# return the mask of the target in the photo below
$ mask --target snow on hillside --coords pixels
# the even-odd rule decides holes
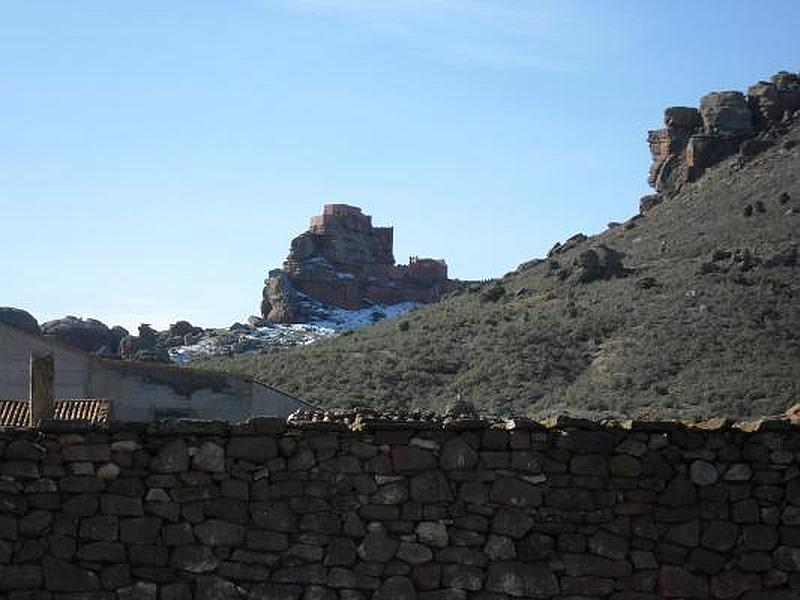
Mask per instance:
[[[382,320],[396,318],[422,305],[416,302],[402,302],[391,305],[374,305],[365,309],[351,310],[336,308],[328,308],[323,310],[321,315],[311,319],[311,324],[324,328],[328,328],[338,332],[357,329]]]
[[[207,335],[193,344],[174,347],[169,349],[169,355],[172,362],[183,365],[213,357],[260,353],[275,349],[310,344],[346,331],[351,331],[384,320],[398,317],[420,306],[418,302],[403,302],[391,305],[376,305],[356,310],[350,310],[327,306],[315,303],[310,323],[278,324],[261,327],[240,326],[229,329],[207,330]]]

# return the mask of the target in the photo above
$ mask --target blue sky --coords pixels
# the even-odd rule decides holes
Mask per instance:
[[[227,325],[257,312],[263,277],[283,261],[290,242],[327,201],[360,204],[378,223],[395,225],[395,256],[404,262],[409,254],[446,258],[454,277],[497,277],[577,231],[592,233],[633,214],[647,187],[647,129],[659,127],[665,106],[697,103],[701,94],[720,89],[742,89],[780,69],[800,69],[800,5],[795,1],[748,2],[505,0],[307,0],[75,1],[0,0],[0,226],[2,230],[0,304],[25,307],[42,320],[73,313],[131,326],[143,321],[162,327],[180,317],[205,326]]]

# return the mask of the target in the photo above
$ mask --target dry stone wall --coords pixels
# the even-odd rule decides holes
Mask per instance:
[[[659,598],[784,600],[800,598],[800,438],[796,429],[779,421],[734,428],[722,423],[693,427],[670,423],[600,424],[562,419],[556,423],[459,421],[441,422],[308,423],[296,426],[275,420],[258,420],[240,425],[198,422],[113,426],[109,430],[5,431],[0,436],[0,595],[11,600],[216,600],[220,599],[333,600],[500,600],[518,598],[649,600]]]

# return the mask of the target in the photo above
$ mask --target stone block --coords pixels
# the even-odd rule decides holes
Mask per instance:
[[[418,524],[415,530],[419,541],[429,546],[436,548],[443,548],[447,546],[449,542],[449,535],[446,525],[440,522],[424,521]]]
[[[659,580],[659,584],[662,596],[666,598],[709,598],[709,589],[707,577],[693,574],[681,567],[677,566],[663,566],[660,571]]]
[[[221,445],[209,441],[200,445],[192,457],[192,462],[193,468],[202,471],[214,473],[225,471],[225,450]]]
[[[102,513],[107,515],[130,516],[143,516],[144,510],[141,499],[114,494],[102,494],[100,500],[100,508]]]
[[[235,459],[243,459],[258,463],[264,463],[265,461],[278,455],[277,446],[275,438],[266,436],[243,436],[239,437],[231,437],[228,442],[227,449],[228,456]]]
[[[237,546],[244,543],[246,532],[246,528],[240,525],[217,519],[209,519],[194,528],[194,532],[198,539],[204,544],[210,546]]]
[[[159,540],[159,534],[162,523],[161,518],[149,516],[151,517],[128,518],[120,520],[120,539],[123,543],[130,544],[156,544]]]
[[[386,579],[380,587],[375,592],[372,596],[373,600],[417,600],[416,590],[413,583],[409,578],[401,576],[394,576]]]
[[[417,502],[424,503],[437,503],[448,502],[452,500],[453,494],[449,483],[441,471],[428,470],[421,473],[412,478],[410,484],[410,494],[412,499]]]
[[[289,543],[288,536],[284,533],[270,531],[266,531],[254,529],[249,529],[246,534],[246,547],[253,550],[267,552],[281,552],[285,550],[289,547]]]
[[[392,559],[395,555],[399,545],[398,541],[388,536],[384,531],[379,530],[368,533],[364,538],[358,548],[358,554],[362,560],[370,562],[386,562]]]
[[[45,555],[42,563],[44,575],[45,586],[49,591],[60,592],[88,592],[100,589],[99,578],[92,572],[66,562]]]
[[[239,588],[232,582],[214,575],[202,575],[196,578],[195,585],[194,600],[238,600],[241,596]]]
[[[501,504],[511,505],[520,508],[536,507],[542,504],[543,498],[541,489],[536,486],[519,479],[510,477],[504,477],[497,480],[492,487],[490,497],[492,501]]]
[[[324,585],[327,580],[327,576],[325,568],[320,564],[314,564],[310,565],[302,565],[280,569],[274,572],[272,577],[274,582],[278,583],[301,584],[309,584]]]
[[[438,462],[434,452],[413,446],[394,446],[390,454],[392,462],[396,471],[401,472],[417,472],[436,468]]]
[[[397,551],[397,558],[412,565],[419,565],[430,561],[433,557],[433,553],[429,547],[423,544],[412,542],[401,542]]]
[[[353,564],[357,558],[357,551],[355,543],[350,538],[333,538],[329,540],[324,561],[325,567],[336,566],[348,566]]]
[[[41,567],[37,565],[7,565],[0,568],[0,591],[34,590],[40,588],[43,580]]]
[[[0,539],[7,540],[14,540],[18,539],[18,522],[16,518],[5,515],[0,515]]]
[[[97,494],[89,493],[85,493],[76,495],[63,502],[61,509],[63,513],[67,515],[85,517],[95,515],[99,507],[99,502]]]
[[[38,537],[43,535],[50,527],[53,521],[53,515],[50,511],[36,510],[29,513],[19,520],[19,534],[26,537]]]
[[[140,581],[130,586],[122,588],[117,590],[117,596],[118,600],[157,600],[157,587],[155,583]]]
[[[69,462],[79,461],[94,462],[107,462],[111,460],[111,452],[109,444],[76,444],[62,447],[62,456],[64,461]]]
[[[270,569],[264,565],[233,562],[221,562],[218,567],[217,574],[223,577],[236,582],[264,582],[270,579]]]
[[[137,567],[166,567],[169,557],[169,549],[163,546],[157,545],[151,545],[133,544],[128,546],[128,560],[131,565]]]
[[[288,504],[284,502],[255,502],[251,504],[252,521],[255,526],[267,530],[283,532],[293,532],[298,530],[298,525],[296,517],[289,508]]]
[[[214,571],[218,565],[218,561],[211,549],[206,546],[188,544],[174,547],[169,560],[169,565],[177,569],[191,573],[206,573]]]
[[[474,448],[467,443],[462,436],[452,438],[445,443],[441,450],[439,462],[440,468],[446,471],[455,470],[474,469],[478,463],[478,455]]]
[[[116,541],[119,537],[119,519],[115,516],[95,516],[81,519],[79,531],[79,536],[85,539],[97,541]]]
[[[126,562],[126,553],[125,546],[117,542],[98,541],[94,542],[89,542],[81,545],[77,552],[77,558],[85,561],[101,563],[122,563]]]
[[[177,473],[188,470],[189,464],[189,457],[187,445],[180,437],[169,441],[159,449],[155,457],[150,461],[150,467],[153,472],[161,474]]]
[[[494,563],[489,566],[486,582],[486,589],[491,592],[506,594],[513,597],[540,598],[548,598],[559,594],[559,586],[557,578],[547,566],[540,564],[529,564],[514,562]]]

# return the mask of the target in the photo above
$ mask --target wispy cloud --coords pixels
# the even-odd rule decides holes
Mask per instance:
[[[565,0],[276,0],[284,7],[320,17],[338,19],[365,30],[391,38],[414,50],[427,52],[445,60],[487,67],[557,70],[579,70],[594,63],[621,41],[619,35],[613,35],[608,23],[609,9]]]

